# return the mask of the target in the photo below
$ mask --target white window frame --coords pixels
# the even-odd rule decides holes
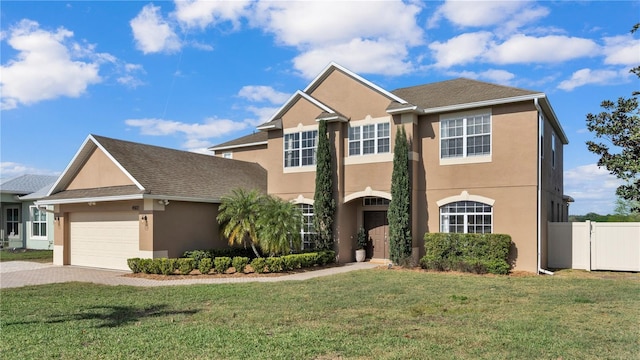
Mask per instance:
[[[8,206],[3,209],[4,222],[4,226],[5,236],[9,238],[20,238],[20,231],[21,215],[21,211],[19,206]],[[13,220],[13,213],[12,218],[10,221],[8,214],[9,210],[16,212],[17,219]],[[17,231],[12,234],[9,230],[10,226],[8,225],[16,223],[15,229]],[[13,228],[13,226],[10,227]]]
[[[307,167],[315,167],[316,163],[318,136],[318,129],[313,130],[309,130],[285,133],[283,137],[283,167],[287,169]],[[304,152],[310,150],[314,152],[311,159],[311,163],[303,164],[303,159],[309,159],[308,155],[303,157]],[[297,164],[291,164],[291,161],[287,161],[287,154],[289,153],[297,155],[297,159]],[[303,146],[304,142],[313,141],[313,146]],[[303,139],[307,135],[315,133],[315,137]],[[297,137],[297,139],[289,140],[289,139]],[[292,159],[296,157],[292,157]]]
[[[232,152],[223,152],[222,157],[226,159],[232,159],[233,157]]]
[[[35,206],[30,206],[31,226],[31,238],[38,239],[47,239],[47,212]],[[37,227],[39,230],[37,235],[35,230]],[[44,229],[44,235],[42,233]]]
[[[539,118],[539,122],[540,142],[540,158],[544,159],[545,148],[545,144],[544,139],[545,135],[544,130],[545,132],[545,119],[544,114],[540,113]]]
[[[469,233],[469,226],[476,226],[482,228],[487,225],[483,222],[478,225],[478,224],[469,220],[479,216],[483,217],[488,215],[490,220],[489,228],[489,232],[482,231],[480,232],[474,231],[470,233],[493,233],[493,206],[489,204],[477,201],[469,200],[463,200],[461,201],[456,201],[445,204],[439,207],[440,217],[440,232],[445,233],[451,232],[451,226],[451,221],[452,217],[457,216],[462,219],[462,223],[456,225],[462,226],[463,232],[453,231],[457,233]],[[488,207],[491,211],[471,211],[465,207],[473,204],[474,208],[481,207],[483,210]],[[461,211],[451,211],[447,208],[451,205],[458,205],[462,207]]]
[[[390,137],[391,127],[389,122],[380,122],[353,126],[349,126],[348,133],[348,156],[364,156],[390,153],[391,149],[391,135]],[[373,142],[373,151],[365,153],[365,143],[369,142]],[[357,152],[352,153],[352,144],[357,145]],[[365,128],[368,135],[373,127],[373,135],[365,137]],[[381,147],[386,147],[386,149],[381,151]]]
[[[314,209],[313,205],[304,203],[299,203],[298,205],[301,210],[302,214],[302,223],[300,232],[301,240],[301,250],[313,249],[315,246],[314,238],[317,233],[314,227]]]
[[[439,157],[441,165],[462,164],[466,163],[489,162],[491,161],[493,149],[493,138],[492,134],[493,122],[491,109],[480,110],[450,114],[440,116],[439,128]],[[489,149],[487,153],[477,154],[469,154],[468,141],[472,137],[489,136],[488,143]],[[461,148],[463,152],[459,155],[453,156],[443,156],[443,142],[446,140],[453,140],[458,139],[462,140]],[[469,123],[479,118],[483,120],[486,115],[489,124],[480,124],[481,127],[488,126],[488,132],[482,132],[470,134],[471,125]],[[445,129],[445,123],[456,121],[460,122],[460,134],[451,135],[444,133]]]

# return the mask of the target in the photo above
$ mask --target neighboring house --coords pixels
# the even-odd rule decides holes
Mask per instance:
[[[0,239],[3,247],[37,249],[52,249],[53,243],[53,216],[50,208],[36,206],[33,202],[45,196],[57,178],[56,176],[38,175],[29,174],[10,179],[0,183]]]
[[[511,257],[516,270],[538,272],[547,266],[547,222],[567,221],[567,197],[563,196],[563,146],[569,142],[544,93],[465,79],[459,79],[387,91],[333,62],[302,91],[298,91],[264,124],[257,127],[260,132],[209,148],[218,156],[255,161],[268,171],[267,193],[299,203],[307,220],[301,231],[306,247],[310,246],[315,178],[315,155],[318,133],[318,121],[326,119],[333,155],[336,213],[335,225],[336,248],[339,262],[353,261],[357,229],[364,226],[372,240],[367,256],[375,260],[389,259],[387,210],[390,198],[394,138],[398,127],[404,126],[409,142],[412,185],[412,229],[414,257],[424,254],[424,234],[428,232],[451,232],[502,233],[511,235],[514,245]]]
[[[221,198],[237,187],[266,191],[266,171],[257,164],[124,141],[93,135],[89,135],[67,167],[44,199],[37,202],[41,205],[53,206],[55,219],[54,265],[73,265],[128,270],[127,258],[179,257],[187,250],[216,248],[228,246],[220,237],[216,218]]]

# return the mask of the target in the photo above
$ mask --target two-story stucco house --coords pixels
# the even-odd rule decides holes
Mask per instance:
[[[311,224],[315,181],[315,156],[319,120],[326,120],[333,154],[336,213],[335,225],[336,247],[340,262],[354,261],[355,233],[363,226],[373,241],[367,255],[375,261],[389,258],[387,210],[390,200],[393,146],[397,128],[404,126],[410,145],[410,167],[412,183],[412,229],[414,253],[422,256],[424,234],[428,232],[491,232],[511,235],[514,245],[512,256],[514,269],[535,272],[546,267],[547,221],[567,221],[567,198],[563,196],[563,146],[569,142],[544,93],[465,79],[457,79],[388,91],[333,62],[303,90],[296,92],[268,121],[257,128],[259,132],[209,148],[218,156],[258,163],[267,170],[267,192],[300,204],[308,221],[301,233],[305,242],[313,228]]]
[[[387,212],[390,200],[394,140],[399,127],[404,127],[409,140],[412,193],[411,215],[414,256],[422,256],[424,234],[428,232],[491,232],[511,235],[514,245],[512,255],[514,269],[537,272],[546,267],[547,221],[567,221],[567,209],[563,192],[563,148],[567,139],[547,98],[543,93],[465,79],[458,79],[389,91],[336,64],[331,64],[303,90],[298,91],[255,133],[210,148],[216,157],[90,135],[39,205],[52,207],[54,218],[54,263],[121,269],[127,269],[127,257],[179,257],[186,250],[226,247],[215,219],[221,198],[236,188],[256,189],[299,204],[305,216],[300,235],[306,248],[312,246],[316,151],[319,121],[326,120],[332,150],[336,211],[334,229],[338,262],[353,262],[357,229],[364,227],[373,241],[368,250],[368,258],[384,262],[389,257]]]

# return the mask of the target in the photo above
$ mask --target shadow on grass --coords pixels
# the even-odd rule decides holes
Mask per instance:
[[[145,307],[123,306],[100,306],[90,307],[85,310],[74,314],[64,315],[52,315],[50,319],[41,322],[50,324],[86,320],[98,320],[102,321],[94,326],[97,328],[112,328],[121,326],[140,321],[145,318],[163,317],[174,315],[193,315],[200,310],[167,310],[167,304]],[[8,323],[3,325],[12,325],[37,323],[40,321],[27,321],[21,322]]]

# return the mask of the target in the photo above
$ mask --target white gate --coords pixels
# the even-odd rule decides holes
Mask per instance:
[[[590,270],[640,271],[640,223],[599,223],[587,221],[586,222],[560,223],[548,223],[548,268],[566,268]]]

